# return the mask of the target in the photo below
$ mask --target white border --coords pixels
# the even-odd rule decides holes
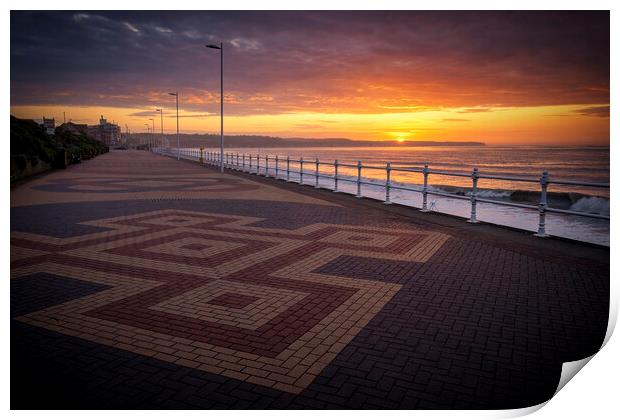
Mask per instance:
[[[611,103],[617,104],[618,92],[612,76],[618,73],[617,57],[618,33],[617,2],[592,0],[586,2],[570,0],[558,1],[525,0],[517,1],[443,1],[421,2],[386,0],[380,2],[367,0],[320,0],[296,2],[284,1],[249,1],[229,0],[224,3],[197,1],[179,1],[175,2],[156,0],[89,2],[60,0],[53,2],[37,0],[9,1],[2,21],[5,34],[3,45],[5,58],[10,56],[10,10],[40,9],[91,10],[103,9],[132,10],[235,10],[277,9],[294,10],[364,9],[369,10],[403,9],[426,10],[456,10],[471,9],[512,10],[611,10],[611,70],[612,80]],[[571,381],[549,402],[532,415],[536,418],[554,419],[558,418],[581,419],[585,417],[598,418],[611,418],[618,412],[617,392],[619,365],[617,358],[620,347],[617,338],[612,338],[602,351],[585,366],[576,379]],[[336,417],[351,416],[371,418],[377,415],[385,416],[431,418],[493,418],[525,414],[528,410],[507,412],[456,411],[450,412],[367,411],[345,412],[321,412],[321,416]],[[9,331],[9,284],[7,276],[3,288],[5,308],[3,344],[0,348],[5,374],[2,383],[2,398],[5,409],[9,409],[10,375],[6,374],[10,370]],[[181,414],[190,418],[202,418],[206,415],[217,416],[218,420],[225,420],[241,416],[261,419],[284,418],[293,414],[285,411],[239,412],[215,412],[205,413],[194,411]],[[612,243],[611,251],[612,303],[612,315],[615,323],[618,306],[618,253]],[[15,418],[29,418],[42,415],[46,417],[67,419],[82,418],[85,412],[10,412]],[[10,112],[10,66],[5,64],[1,70],[4,74],[7,113],[2,121],[4,140],[8,141],[8,116]],[[617,192],[618,164],[614,161],[617,157],[616,146],[611,145],[611,167],[612,203]],[[4,239],[3,262],[7,275],[9,271],[9,223],[2,223]],[[99,411],[86,414],[95,419],[105,419],[109,416],[134,417],[142,414],[131,412],[110,413]],[[611,138],[618,139],[618,110],[615,105],[611,107]],[[3,220],[10,220],[9,207],[10,191],[7,181],[3,198]],[[620,213],[612,204],[611,243],[617,234],[615,219]],[[309,411],[299,411],[294,414],[304,420],[317,415]],[[173,414],[161,411],[146,414],[157,418],[166,418]]]

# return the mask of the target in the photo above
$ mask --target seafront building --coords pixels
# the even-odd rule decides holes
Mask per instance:
[[[121,144],[121,129],[119,125],[108,122],[101,114],[99,124],[95,125],[80,124],[76,124],[72,122],[65,123],[58,126],[76,134],[86,134],[108,146],[116,146]]]
[[[72,122],[68,122],[63,124],[62,124],[58,127],[61,127],[66,130],[74,134],[88,134],[88,125],[86,124],[77,124]]]
[[[112,123],[107,122],[107,120],[101,115],[98,125],[88,126],[88,134],[92,137],[98,140],[104,144],[110,146],[115,146],[120,144],[121,138],[121,130],[119,125]]]
[[[43,122],[41,125],[46,131],[50,135],[54,134],[55,128],[55,119],[53,118],[47,118],[43,115]]]

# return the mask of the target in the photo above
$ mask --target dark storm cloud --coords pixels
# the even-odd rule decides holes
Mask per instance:
[[[291,112],[309,110],[330,112],[345,109],[351,112],[391,112],[398,107],[464,107],[475,113],[491,107],[590,103],[609,104],[609,12],[104,12],[11,12],[11,104],[103,105],[137,107],[171,102],[167,92],[179,90],[186,110],[216,112],[219,99],[219,52],[205,49],[203,44],[224,41],[227,101],[229,112],[240,114]]]

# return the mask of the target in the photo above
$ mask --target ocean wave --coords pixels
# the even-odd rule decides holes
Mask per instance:
[[[582,197],[569,207],[570,210],[575,211],[591,213],[609,216],[610,212],[610,203],[608,199],[599,197]]]
[[[575,192],[559,192],[551,191],[546,193],[548,207],[565,210],[569,210],[609,216],[609,199],[605,197],[590,196]],[[540,191],[534,190],[522,190],[479,188],[477,192],[477,197],[501,201],[538,205],[541,197]],[[447,193],[465,198],[471,196],[472,190],[468,187],[435,184],[427,186],[429,193]],[[364,184],[363,188],[374,190],[378,193],[384,191],[385,181],[369,177],[361,177]],[[423,190],[423,185],[415,183],[394,182],[390,185],[396,189],[402,187],[415,189],[419,193]],[[355,184],[357,177],[349,176],[341,176],[339,180]],[[311,178],[315,175],[311,172],[305,172],[304,176]]]
[[[589,196],[580,193],[572,192],[547,192],[547,202],[549,207],[604,215],[609,216],[609,199],[605,197]],[[481,198],[485,198],[500,201],[524,203],[536,205],[540,202],[541,195],[540,191],[532,190],[485,189],[478,189],[477,196]],[[465,197],[470,197],[472,192],[470,188],[445,185],[428,185],[429,192],[447,193]],[[422,186],[417,184],[401,184],[407,186],[414,186],[422,190]]]

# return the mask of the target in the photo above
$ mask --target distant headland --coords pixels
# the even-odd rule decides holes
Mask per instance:
[[[418,141],[386,141],[354,140],[343,138],[287,138],[270,136],[252,135],[224,135],[226,147],[243,148],[288,148],[297,147],[301,148],[316,147],[418,147],[441,146],[485,146],[485,143],[472,141]],[[216,134],[180,134],[180,142],[183,147],[215,147],[219,146],[220,136]],[[171,146],[176,140],[176,134],[166,134],[165,138],[170,141]]]

